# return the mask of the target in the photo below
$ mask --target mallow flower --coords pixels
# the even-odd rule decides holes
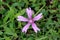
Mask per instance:
[[[37,31],[41,31],[40,30],[35,23],[35,21],[37,21],[43,17],[42,13],[39,14],[33,18],[32,17],[33,13],[34,14],[33,10],[30,9],[32,8],[26,8],[26,12],[28,16],[28,18],[26,18],[22,16],[18,16],[17,21],[29,22],[22,28],[22,32],[25,32],[26,33],[30,25],[32,25],[33,30],[37,33]]]

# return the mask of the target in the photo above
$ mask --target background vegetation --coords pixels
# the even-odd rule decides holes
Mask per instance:
[[[0,0],[0,40],[60,40],[60,0]],[[42,30],[36,34],[33,30],[32,28],[29,28],[28,32],[26,34],[21,32],[21,30],[24,26],[26,23],[22,22],[18,22],[17,20],[17,16],[22,15],[25,17],[27,17],[26,14],[25,9],[29,7],[33,8],[31,9],[34,10],[35,14],[42,12],[44,17],[40,20],[36,22],[37,26]]]

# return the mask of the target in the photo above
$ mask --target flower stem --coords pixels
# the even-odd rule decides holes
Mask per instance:
[[[44,4],[42,8],[41,6],[41,10],[40,8],[39,11],[33,16],[36,16],[45,6]]]

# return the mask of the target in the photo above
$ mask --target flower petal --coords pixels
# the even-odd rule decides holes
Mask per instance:
[[[41,12],[40,14],[39,14],[32,19],[35,21],[37,21],[43,17]]]
[[[26,8],[26,12],[29,18],[31,18],[33,13],[34,13],[32,9],[31,11],[31,8]]]
[[[41,31],[40,30],[36,25],[34,22],[32,25],[32,27],[37,34],[37,31]]]
[[[22,32],[25,32],[26,33],[30,25],[30,23],[29,23],[23,27]]]
[[[18,19],[16,20],[20,21],[24,21],[24,22],[28,21],[28,19],[22,16],[18,16]]]

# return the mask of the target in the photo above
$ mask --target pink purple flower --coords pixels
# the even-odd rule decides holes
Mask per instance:
[[[20,21],[29,22],[23,27],[22,32],[25,32],[26,33],[30,25],[32,25],[33,30],[37,33],[37,31],[41,31],[40,30],[34,22],[37,21],[43,17],[42,13],[39,14],[33,18],[32,17],[33,13],[34,14],[33,10],[30,9],[32,8],[26,8],[26,12],[28,16],[28,18],[26,18],[22,16],[18,16],[18,19],[16,20]]]

